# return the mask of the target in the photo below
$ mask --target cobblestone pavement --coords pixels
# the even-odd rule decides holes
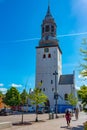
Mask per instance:
[[[66,121],[64,117],[59,118],[50,120],[46,119],[48,118],[42,115],[44,118],[44,119],[41,118],[41,114],[39,118],[39,122],[37,122],[37,123],[33,121],[34,122],[30,122],[33,124],[29,125],[16,126],[12,126],[12,128],[4,129],[2,130],[84,130],[83,125],[84,122],[87,121],[87,114],[82,112],[80,112],[79,117],[80,118],[76,121],[74,116],[72,117],[71,124],[70,128],[67,128]],[[32,117],[31,118],[32,120]]]

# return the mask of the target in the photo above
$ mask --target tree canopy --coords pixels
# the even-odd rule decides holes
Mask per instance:
[[[82,100],[82,103],[85,107],[87,104],[87,86],[83,85],[83,87],[82,85],[79,91],[78,89],[78,95],[81,100]]]
[[[21,102],[22,105],[26,104],[27,100],[28,94],[25,89],[24,89],[22,93],[20,94]]]
[[[80,73],[83,77],[87,77],[87,39],[85,37],[83,40],[82,47],[80,49],[81,56],[81,60],[80,69],[81,67]]]
[[[78,101],[77,97],[73,97],[75,96],[71,93],[69,94],[68,95],[67,101],[68,100],[70,105],[75,106],[76,106]]]
[[[15,106],[20,105],[20,94],[18,90],[14,87],[10,87],[12,88],[8,89],[6,94],[4,98],[4,103],[7,105],[11,106]]]
[[[47,100],[47,96],[38,88],[35,88],[32,93],[29,94],[29,98],[31,99],[31,104],[35,105],[36,107],[36,121],[38,121],[38,116],[37,111],[38,107],[40,104],[44,104]]]

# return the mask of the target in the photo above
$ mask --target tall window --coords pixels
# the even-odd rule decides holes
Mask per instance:
[[[44,26],[42,29],[42,33],[44,33]]]
[[[48,58],[51,58],[51,54],[48,54]]]
[[[53,80],[51,80],[51,84],[53,84]]]
[[[42,79],[41,81],[41,85],[43,83]]]
[[[45,91],[45,88],[43,88],[43,91]]]
[[[54,91],[54,88],[52,88],[52,91]]]
[[[46,55],[44,53],[43,58],[46,58]]]
[[[65,100],[68,100],[68,94],[65,94],[64,97]]]
[[[47,32],[49,32],[49,25],[46,25],[45,30]]]
[[[54,26],[52,24],[51,28],[51,32],[54,32]]]

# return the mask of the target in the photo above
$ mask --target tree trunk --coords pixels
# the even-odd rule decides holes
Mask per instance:
[[[22,118],[21,122],[23,125],[23,111],[22,114]]]
[[[38,106],[36,106],[36,120],[34,121],[38,122]]]

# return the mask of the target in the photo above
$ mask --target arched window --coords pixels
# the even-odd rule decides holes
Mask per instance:
[[[54,32],[54,26],[52,24],[51,28],[51,32]]]
[[[51,54],[48,54],[48,58],[51,58]]]
[[[43,58],[46,58],[46,55],[44,53]]]
[[[46,25],[45,30],[47,32],[49,32],[49,25]]]
[[[64,97],[65,100],[68,100],[68,94],[65,94]]]
[[[52,88],[52,91],[54,91],[54,88]]]
[[[51,80],[51,84],[53,84],[53,80]]]
[[[43,91],[45,91],[45,88],[43,88]]]
[[[42,29],[42,33],[44,33],[44,26]]]
[[[43,83],[42,79],[41,81],[41,85]]]

